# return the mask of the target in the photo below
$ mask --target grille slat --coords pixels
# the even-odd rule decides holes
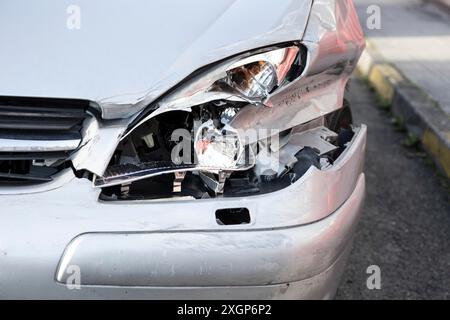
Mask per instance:
[[[83,121],[87,116],[86,110],[90,104],[86,101],[81,100],[63,99],[29,98],[21,97],[10,97],[0,96],[0,138],[7,138],[12,136],[19,138],[24,135],[31,136],[37,132],[36,140],[53,140],[56,134],[65,135],[69,133],[73,136],[74,134],[81,139],[80,129]]]
[[[41,107],[20,106],[16,106],[0,105],[0,117],[40,117],[61,118],[80,119],[85,117],[85,114],[83,110],[72,108],[61,109],[57,108]]]
[[[66,158],[70,155],[69,154],[68,152],[37,152],[39,153],[33,152],[0,152],[0,161],[5,160],[57,160]]]
[[[8,130],[4,129],[6,130],[1,130],[1,135],[0,139],[23,140],[39,140],[43,141],[56,140],[72,140],[80,138],[80,133],[77,131],[50,131],[43,132],[38,130],[27,130],[17,131],[13,129]]]
[[[58,171],[60,166],[80,144],[82,138],[81,131],[84,120],[89,116],[87,112],[90,102],[82,100],[12,97],[0,96],[0,181],[8,180],[21,180],[48,181],[53,173]],[[35,161],[45,161],[40,166],[34,166]],[[39,176],[33,173],[39,171]],[[48,163],[50,167],[45,167]]]
[[[29,117],[0,117],[0,136],[2,129],[6,129],[18,131],[23,130],[49,130],[70,131],[76,128],[80,123],[80,119],[71,119],[51,118]]]

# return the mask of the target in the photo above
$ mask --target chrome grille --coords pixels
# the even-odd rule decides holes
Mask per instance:
[[[77,149],[81,143],[82,137],[81,131],[84,120],[89,116],[87,112],[90,102],[81,100],[10,97],[0,96],[0,182],[22,181],[20,180],[37,182],[50,181],[52,175],[68,166],[67,159],[73,151]]]
[[[7,97],[0,97],[0,159],[8,154],[17,152],[24,153],[29,152],[33,154],[44,152],[53,152],[70,151],[76,149],[81,141],[81,128],[83,120],[88,116],[86,112],[89,102],[81,100]]]

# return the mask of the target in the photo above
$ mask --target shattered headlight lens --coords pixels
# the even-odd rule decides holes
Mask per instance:
[[[256,55],[235,63],[228,68],[226,77],[217,81],[216,85],[225,84],[229,87],[230,93],[234,93],[249,102],[263,103],[272,91],[283,83],[295,60],[299,52],[299,48],[295,46],[279,49]]]
[[[172,110],[186,110],[193,106],[216,100],[240,101],[260,105],[271,106],[269,99],[271,93],[286,82],[291,72],[295,71],[299,75],[302,70],[301,61],[305,59],[302,55],[303,51],[297,46],[293,45],[285,48],[278,48],[251,55],[243,55],[227,60],[209,68],[181,84],[177,89],[167,95],[158,102],[157,109],[148,117],[143,119],[140,123],[157,114]]]
[[[218,130],[214,125],[213,121],[209,120],[202,125],[197,131],[194,141],[194,147],[199,167],[226,170],[235,170],[244,165],[244,148],[239,136],[238,132],[231,129],[227,130]]]
[[[182,83],[152,106],[151,111],[137,121],[121,140],[123,145],[116,154],[118,158],[105,174],[96,181],[96,186],[109,186],[127,183],[169,173],[178,173],[188,171],[228,176],[231,172],[249,170],[256,164],[255,152],[250,145],[230,123],[239,108],[244,107],[246,103],[254,105],[271,107],[270,96],[277,89],[298,76],[301,63],[304,59],[302,50],[296,44],[285,47],[274,47],[234,57],[210,67]],[[186,111],[191,113],[190,123],[179,123],[188,133],[182,140],[192,142],[194,149],[194,162],[177,161],[187,155],[191,155],[190,151],[182,150],[183,157],[170,155],[171,163],[167,155],[168,132],[162,132],[165,125],[150,125],[150,122],[161,121],[157,117],[172,111]],[[158,146],[154,143],[147,143],[150,137],[153,142],[157,136],[164,137],[164,142],[159,141],[160,149],[154,150]],[[146,140],[146,146],[139,145],[141,140]],[[216,190],[223,189],[223,180],[219,179],[221,187]]]
[[[250,100],[261,100],[268,96],[270,92],[274,89],[277,84],[276,71],[273,65],[263,61],[259,61],[251,64],[233,69],[228,72],[228,76],[224,81],[232,88],[239,92],[239,94]]]

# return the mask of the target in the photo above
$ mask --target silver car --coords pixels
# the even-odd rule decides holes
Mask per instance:
[[[353,235],[363,206],[365,187],[364,165],[366,126],[353,124],[345,88],[366,43],[351,0],[220,0],[114,1],[106,0],[42,1],[6,0],[0,2],[0,171],[0,298],[51,299],[326,299],[334,297],[351,247]]]

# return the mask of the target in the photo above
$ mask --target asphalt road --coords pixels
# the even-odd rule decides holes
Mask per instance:
[[[362,81],[354,78],[350,91],[350,99],[356,123],[366,123],[369,130],[366,161],[367,198],[363,215],[358,228],[352,253],[336,299],[450,299],[450,198],[449,189],[443,185],[442,180],[421,152],[402,146],[406,134],[397,131],[392,124],[389,113],[377,108],[375,96]],[[367,268],[372,265],[380,266],[381,273],[381,290],[368,290],[366,283],[368,277]]]

